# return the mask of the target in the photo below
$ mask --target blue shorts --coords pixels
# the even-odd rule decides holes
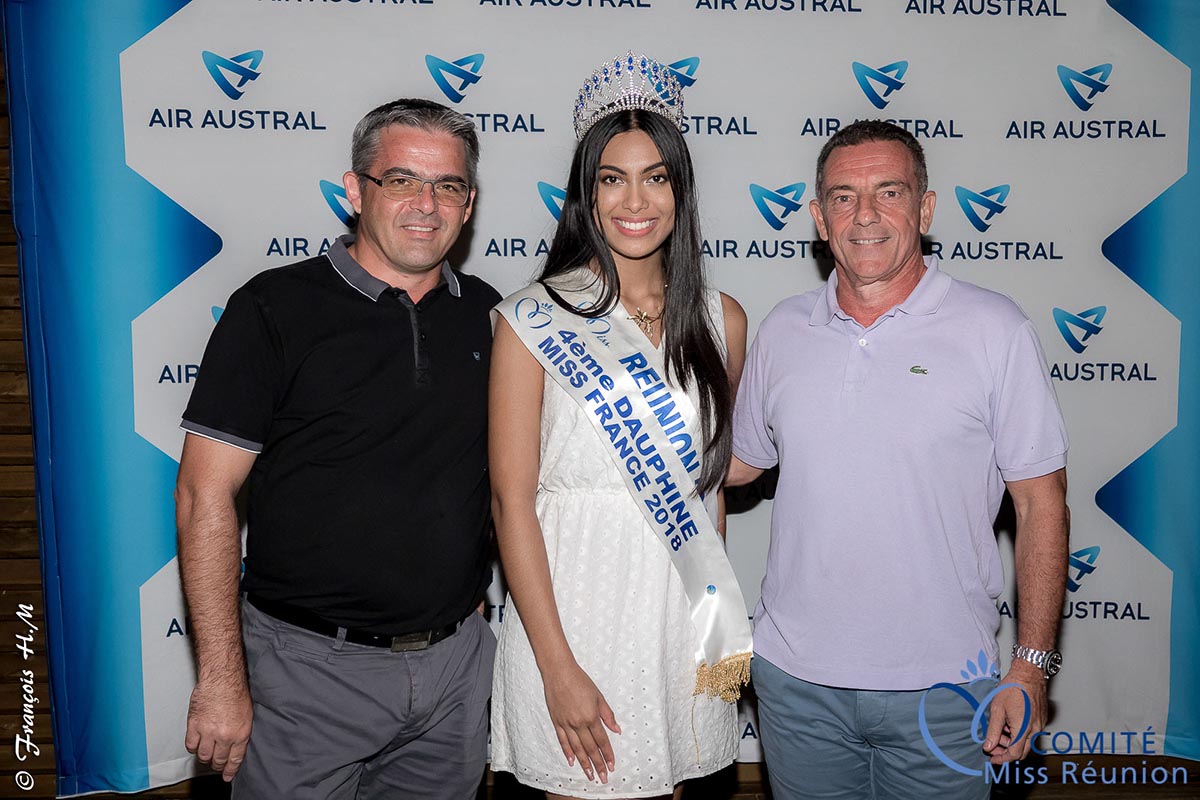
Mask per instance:
[[[808,683],[786,673],[756,654],[751,665],[752,681],[757,694],[760,737],[772,791],[776,800],[863,800],[951,798],[955,800],[986,800],[991,792],[984,768],[987,759],[970,733],[975,706],[951,689],[908,691],[875,691],[835,688]],[[959,686],[974,698],[976,707],[998,684],[996,678],[985,678]],[[932,741],[941,754],[937,756],[927,743]],[[924,724],[920,712],[924,699]]]

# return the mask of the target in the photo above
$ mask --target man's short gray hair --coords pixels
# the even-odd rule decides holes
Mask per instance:
[[[462,114],[437,102],[416,98],[401,98],[377,107],[364,116],[356,126],[352,136],[352,170],[357,173],[369,172],[378,154],[382,132],[392,125],[408,126],[431,132],[444,132],[462,140],[465,149],[467,173],[466,179],[473,189],[477,184],[477,168],[479,156],[479,143],[474,124]]]
[[[839,148],[880,141],[895,141],[905,146],[911,152],[917,184],[917,197],[922,197],[928,189],[928,172],[923,148],[913,135],[901,127],[882,120],[860,120],[838,130],[825,144],[820,152],[817,162],[816,179],[817,197],[820,201],[824,190],[825,168],[827,160],[832,152]]]

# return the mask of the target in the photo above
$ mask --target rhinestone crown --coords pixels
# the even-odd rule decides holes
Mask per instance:
[[[682,130],[683,114],[682,86],[671,69],[644,55],[636,55],[632,51],[605,63],[586,80],[579,93],[574,109],[573,120],[577,139],[581,140],[596,122],[611,114],[631,109],[639,109],[655,113],[667,119],[676,127]]]

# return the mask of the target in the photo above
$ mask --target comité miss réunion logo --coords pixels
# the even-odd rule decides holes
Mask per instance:
[[[903,78],[909,66],[908,61],[900,60],[875,69],[861,62],[852,62],[852,71],[857,82],[864,94],[874,107],[881,110],[888,106],[890,96],[904,87]]]
[[[981,777],[984,770],[958,763],[941,749],[935,736],[931,731],[927,720],[926,701],[935,692],[948,692],[960,698],[973,712],[970,723],[972,740],[981,745],[985,739],[988,721],[987,713],[991,702],[1001,691],[1013,687],[1020,691],[1024,701],[1024,712],[1022,721],[1014,740],[1021,738],[1027,730],[1031,715],[1031,700],[1019,685],[1012,683],[998,685],[979,701],[962,685],[945,682],[933,685],[923,694],[918,711],[918,725],[923,739],[930,752],[948,767],[961,774]],[[1101,550],[1101,546],[1089,546],[1070,553],[1067,586],[1069,592],[1077,592],[1085,578],[1096,570]],[[999,663],[990,660],[982,649],[975,659],[968,660],[960,674],[966,686],[981,680],[998,678],[1000,674]]]
[[[1093,98],[1110,87],[1108,83],[1113,67],[1113,63],[1104,63],[1082,71],[1077,71],[1063,65],[1057,65],[1057,74],[1064,90],[1075,105],[1082,111],[1089,111],[1094,104]]]
[[[228,58],[211,51],[203,50],[202,55],[203,63],[213,80],[226,96],[233,100],[239,100],[244,94],[244,86],[260,76],[259,68],[264,58],[264,52],[260,50],[248,51]]]
[[[934,693],[947,692],[960,698],[973,712],[970,722],[971,739],[981,747],[986,738],[989,708],[992,701],[997,695],[1008,689],[1017,689],[1023,698],[1023,714],[1021,723],[1012,739],[1019,740],[1028,731],[1032,707],[1028,694],[1017,683],[1006,683],[997,685],[978,702],[965,686],[982,680],[993,679],[999,676],[999,664],[989,661],[985,652],[980,651],[977,658],[968,661],[966,667],[961,673],[967,684],[961,685],[945,682],[935,684],[923,693],[918,709],[918,726],[924,742],[932,754],[946,766],[961,774],[976,777],[983,777],[983,769],[959,763],[942,749],[930,728],[927,717],[926,702]]]
[[[482,78],[481,70],[485,57],[483,53],[476,53],[451,61],[429,54],[425,55],[425,63],[435,83],[445,96],[453,103],[460,103],[465,97],[465,91]]]

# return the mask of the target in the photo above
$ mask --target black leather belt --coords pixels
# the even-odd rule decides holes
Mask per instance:
[[[455,633],[462,624],[462,620],[438,629],[420,631],[397,636],[387,636],[346,627],[345,641],[357,644],[390,649],[395,652],[423,650]],[[246,594],[247,601],[260,611],[282,622],[335,639],[342,628],[312,612],[286,603],[267,600],[253,594]]]

